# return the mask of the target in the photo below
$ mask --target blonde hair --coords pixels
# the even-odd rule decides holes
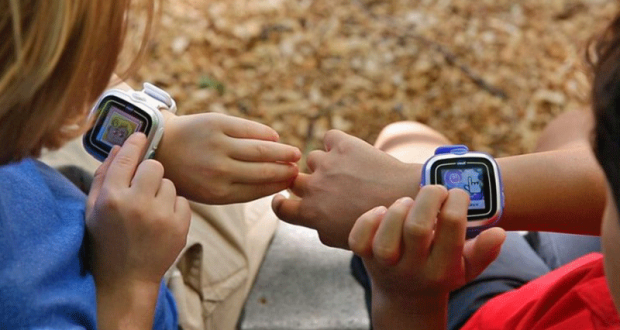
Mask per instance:
[[[85,131],[88,125],[87,114],[91,105],[106,88],[117,65],[119,55],[125,38],[130,0],[1,0],[0,5],[0,93],[0,165],[40,154],[42,148],[54,149]],[[154,0],[149,0],[147,26],[139,53],[143,54],[150,30],[155,5]],[[132,63],[137,64],[140,56]]]

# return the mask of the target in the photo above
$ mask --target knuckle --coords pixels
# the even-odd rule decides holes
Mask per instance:
[[[299,153],[299,149],[298,149],[295,147],[287,147],[285,155],[287,159],[291,159],[298,158]]]
[[[276,171],[265,164],[258,169],[257,173],[258,177],[265,179],[274,180],[272,179],[276,177]]]
[[[136,196],[130,200],[132,200],[132,202],[129,207],[128,211],[131,216],[137,218],[144,218],[148,216],[151,212],[149,205],[146,200],[146,199],[141,196]]]
[[[130,167],[134,166],[134,162],[133,158],[135,158],[130,155],[123,154],[119,154],[115,157],[114,161],[120,166],[125,167]]]
[[[432,232],[432,227],[416,222],[412,221],[407,221],[403,227],[403,231],[404,235],[413,239],[416,239],[429,236]]]
[[[218,201],[226,200],[230,195],[230,190],[226,185],[218,184],[220,185],[215,185],[210,188],[210,194]]]
[[[398,257],[398,251],[391,247],[387,246],[383,244],[375,244],[373,247],[373,253],[376,259],[385,264],[394,264]]]
[[[162,180],[162,188],[170,190],[176,195],[177,191],[176,192],[176,187],[173,182],[170,179],[164,178]]]
[[[164,172],[164,168],[163,166],[160,162],[153,159],[148,159],[143,161],[141,165],[145,167],[150,171],[154,172],[155,174],[162,175],[162,177]]]
[[[119,208],[123,199],[120,195],[118,191],[112,190],[106,187],[103,187],[100,196],[98,203],[104,208],[109,209],[115,210]]]
[[[441,287],[447,281],[446,277],[447,277],[445,273],[444,272],[436,271],[432,271],[427,277],[427,281],[429,286],[432,287]]]
[[[207,125],[208,128],[215,129],[215,128],[220,129],[223,125],[223,121],[225,121],[228,117],[227,115],[220,113],[215,112],[211,112],[207,114],[209,114],[209,118],[210,120],[205,121],[204,125]]]
[[[462,210],[456,210],[451,208],[449,209],[445,209],[441,211],[440,216],[442,221],[450,224],[455,225],[465,221],[467,216],[466,211],[466,209],[464,213]]]
[[[258,144],[254,146],[254,152],[255,152],[257,157],[260,158],[264,158],[268,156],[269,154],[269,149],[266,145],[262,144]]]
[[[228,165],[224,163],[226,162],[217,162],[214,166],[214,172],[219,175],[221,175],[228,176],[230,173],[230,166],[226,166]]]
[[[206,167],[202,169],[202,173],[207,177],[214,179],[225,177],[229,174],[228,173],[230,167],[226,166],[225,162],[221,161],[215,161],[215,160],[208,163]]]
[[[313,165],[318,166],[320,165],[319,158],[322,153],[322,151],[318,150],[314,150],[310,152],[309,152],[306,159],[307,160],[307,164],[315,164]]]
[[[425,186],[421,189],[421,193],[423,191],[427,194],[434,196],[445,196],[449,193],[448,192],[447,188],[442,185],[427,185],[429,186]]]
[[[336,137],[339,132],[338,130],[334,129],[329,129],[324,135],[324,140],[330,140]]]
[[[181,196],[177,196],[176,198],[177,210],[181,210],[180,215],[181,217],[190,219],[191,215],[191,214],[189,202],[186,198]]]
[[[359,255],[363,254],[363,253],[365,250],[365,248],[362,243],[353,236],[349,236],[348,241],[348,245],[351,251],[356,254]]]
[[[468,200],[469,196],[469,195],[465,190],[461,189],[451,189],[449,192],[449,194],[463,199],[467,198]]]
[[[353,148],[352,144],[348,141],[336,141],[331,149],[340,154],[346,154],[350,152]]]
[[[348,238],[347,243],[350,250],[354,253],[360,256],[364,257],[368,255],[371,250],[371,246],[369,246],[368,242],[363,241],[365,240],[360,240],[359,238],[354,235],[350,235]]]

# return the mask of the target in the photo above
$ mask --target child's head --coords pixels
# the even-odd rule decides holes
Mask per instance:
[[[606,175],[608,183],[607,203],[602,226],[602,241],[605,263],[606,277],[617,309],[620,313],[620,219],[618,215],[618,207],[620,203],[620,14],[615,19],[596,44],[595,76],[593,86],[593,109],[595,116],[595,125],[594,148],[597,157]]]
[[[91,105],[103,91],[108,84],[115,68],[124,39],[127,16],[130,0],[8,0],[0,2],[0,90],[0,165],[25,157],[38,155],[43,147],[56,148],[69,139],[82,133],[86,125],[86,116]],[[149,27],[153,5],[151,0],[149,6]]]

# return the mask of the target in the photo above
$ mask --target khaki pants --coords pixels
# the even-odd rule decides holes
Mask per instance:
[[[182,328],[188,330],[216,329],[221,330],[234,329],[268,247],[277,227],[278,221],[270,206],[270,196],[247,203],[216,206],[192,203],[192,218],[186,246],[175,264],[166,274],[167,283],[175,298],[179,312],[179,321]],[[93,173],[100,163],[86,153],[79,139],[69,143],[57,151],[43,154],[41,160],[51,166],[75,165]]]

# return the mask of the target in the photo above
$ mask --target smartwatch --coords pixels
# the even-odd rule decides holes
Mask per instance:
[[[479,232],[496,224],[502,214],[504,207],[504,195],[500,169],[493,157],[485,153],[479,152],[470,152],[465,145],[453,145],[451,146],[442,146],[436,149],[435,153],[424,165],[422,171],[421,186],[438,184],[444,186],[448,189],[459,188],[469,193],[470,199],[467,218],[467,238],[475,237]]]
[[[86,132],[83,138],[83,144],[87,152],[100,161],[105,160],[114,145],[122,145],[129,136],[136,132],[142,132],[147,136],[148,146],[144,159],[152,158],[163,135],[164,129],[164,118],[160,110],[164,109],[173,113],[176,112],[176,103],[167,92],[149,83],[144,83],[142,91],[125,91],[117,89],[108,90],[101,96],[93,108],[90,115],[93,119],[94,126]]]

